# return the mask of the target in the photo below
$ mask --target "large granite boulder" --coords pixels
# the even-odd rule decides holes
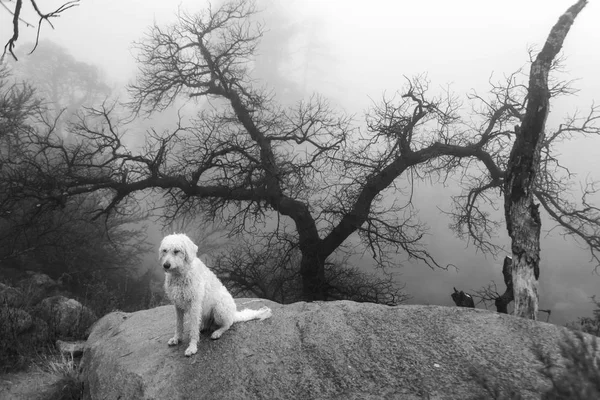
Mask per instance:
[[[283,305],[261,300],[237,299],[238,308],[269,306],[274,310],[271,319],[236,324],[217,341],[213,341],[205,334],[200,337],[198,354],[187,359],[184,355],[187,339],[179,347],[167,347],[167,341],[173,334],[175,319],[173,306],[165,306],[133,313],[110,313],[93,326],[82,362],[86,399],[424,399],[458,399],[491,398],[481,381],[501,391],[515,390],[525,399],[537,399],[551,384],[540,372],[541,364],[532,349],[535,342],[544,353],[559,356],[559,342],[570,332],[557,326],[477,309],[418,305],[393,307],[348,301],[303,303]]]

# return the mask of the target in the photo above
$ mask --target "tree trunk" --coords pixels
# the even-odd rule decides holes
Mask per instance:
[[[516,137],[507,166],[504,189],[505,199],[505,214],[508,233],[512,240],[512,277],[515,306],[514,315],[537,320],[538,302],[537,281],[539,277],[540,241],[541,222],[538,207],[533,200],[533,192],[541,156],[541,149],[545,135],[544,129],[549,109],[550,91],[548,87],[548,76],[554,59],[559,52],[566,36],[576,17],[586,4],[587,0],[580,0],[566,11],[551,30],[544,46],[531,66],[529,81],[527,106],[521,128],[515,127]]]
[[[325,262],[325,257],[320,256],[319,252],[313,251],[302,251],[301,265],[300,269],[302,280],[302,296],[304,301],[323,301],[327,300],[327,289],[325,283],[325,276],[324,272]]]
[[[505,293],[495,299],[495,305],[498,313],[503,313],[508,314],[508,306],[514,299],[513,289],[512,270],[512,261],[510,257],[505,257],[502,272],[504,280],[506,287]]]
[[[532,199],[521,199],[523,200],[512,204],[510,214],[512,229],[511,236],[513,240],[512,249],[513,256],[512,265],[512,272],[513,294],[515,303],[514,310],[514,315],[536,320],[538,308],[538,292],[537,288],[539,275],[540,243],[541,222],[538,210]]]

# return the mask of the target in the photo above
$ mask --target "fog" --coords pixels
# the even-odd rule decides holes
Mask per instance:
[[[572,4],[574,0],[542,0],[487,2],[473,0],[402,2],[383,0],[360,1],[355,0],[259,1],[264,13],[269,49],[280,51],[288,60],[284,72],[299,88],[295,96],[308,96],[315,92],[321,93],[335,105],[354,115],[357,126],[363,123],[363,114],[375,100],[402,88],[409,76],[426,73],[433,89],[448,87],[461,96],[472,90],[485,94],[490,77],[499,79],[527,65],[529,47],[540,48],[559,16]],[[151,23],[163,24],[175,21],[178,7],[190,13],[200,10],[207,5],[201,1],[109,0],[83,0],[80,4],[52,21],[55,29],[46,24],[42,26],[41,37],[64,46],[75,58],[100,67],[111,86],[121,88],[135,77],[136,66],[132,42],[142,39]],[[450,194],[458,192],[451,181],[446,186],[419,184],[415,199],[420,218],[429,225],[428,248],[441,264],[454,264],[457,268],[436,271],[398,256],[402,263],[397,279],[413,297],[409,303],[453,305],[450,295],[453,287],[471,292],[494,280],[502,293],[504,289],[501,272],[503,254],[498,259],[478,253],[464,241],[457,239],[448,226],[451,220],[439,210],[450,210]],[[563,238],[546,217],[542,230],[542,254],[540,284],[540,309],[552,309],[550,322],[561,324],[591,313],[590,295],[600,294],[600,276],[596,275],[587,249],[582,245]],[[577,94],[551,103],[552,111],[547,124],[548,129],[556,127],[564,117],[578,109],[584,110],[595,100],[600,102],[600,54],[598,47],[600,40],[600,4],[591,1],[577,19],[566,40],[563,50],[566,79],[576,79]],[[600,138],[594,137],[563,144],[560,148],[561,161],[578,174],[577,179],[600,179]],[[4,42],[12,35],[11,16],[0,8],[0,37]],[[22,27],[18,44],[35,41],[35,29]],[[277,26],[268,26],[269,13],[276,9],[287,18]],[[46,1],[39,5],[47,11],[58,8],[64,1]],[[22,16],[25,21],[37,22],[27,3]],[[498,231],[498,242],[509,249],[506,231]],[[154,245],[158,243],[161,234],[157,231],[150,235]],[[578,195],[579,185],[575,185],[574,197]]]

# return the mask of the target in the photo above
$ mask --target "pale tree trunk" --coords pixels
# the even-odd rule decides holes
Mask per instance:
[[[512,247],[513,258],[512,267],[512,276],[514,303],[514,315],[530,319],[537,319],[538,303],[538,291],[540,240],[541,223],[537,206],[531,201],[519,201],[512,205],[511,213],[512,225],[512,232],[511,236],[513,240]]]
[[[537,319],[538,305],[537,283],[539,276],[541,222],[538,207],[534,202],[533,190],[540,162],[546,120],[548,115],[550,94],[548,86],[548,78],[553,60],[559,52],[566,36],[576,17],[588,1],[580,0],[566,11],[552,29],[543,48],[531,66],[529,81],[527,109],[523,119],[521,128],[516,127],[516,138],[508,162],[505,180],[505,214],[508,233],[512,240],[512,280],[515,305],[514,315],[531,319]]]

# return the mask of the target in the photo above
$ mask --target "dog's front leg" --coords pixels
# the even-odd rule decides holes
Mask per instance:
[[[190,356],[197,353],[197,344],[199,340],[200,328],[202,313],[201,305],[193,304],[189,311],[190,329],[190,342],[188,347],[185,351],[185,356]]]
[[[181,340],[183,336],[184,311],[184,310],[176,306],[175,305],[176,313],[176,329],[174,337],[170,338],[168,342],[169,347],[170,346],[177,345]]]

